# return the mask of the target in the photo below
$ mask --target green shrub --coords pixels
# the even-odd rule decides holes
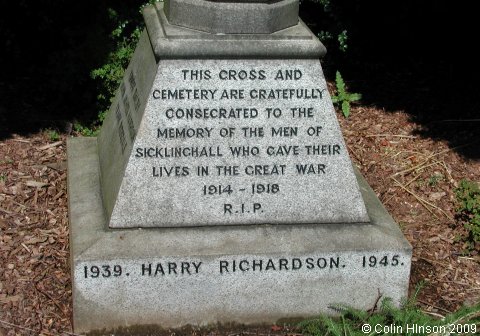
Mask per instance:
[[[459,203],[457,210],[457,218],[461,220],[464,224],[464,226],[468,232],[467,242],[467,249],[471,251],[471,250],[475,249],[475,246],[480,243],[480,190],[479,185],[475,182],[464,179],[460,181],[459,187],[455,191],[458,203]]]
[[[317,4],[312,8],[311,8],[314,13],[315,17],[311,17],[308,12],[304,13],[310,20],[306,23],[311,23],[311,29],[316,32],[318,37],[327,48],[330,51],[340,51],[344,54],[346,52],[348,47],[347,42],[347,24],[342,18],[342,13],[341,6],[350,6],[347,4],[339,4],[338,2],[329,0],[301,0],[299,5],[310,3]]]
[[[160,1],[158,0],[149,0],[137,7],[133,4],[124,4],[128,7],[125,14],[121,15],[113,8],[109,8],[109,16],[111,21],[115,22],[115,28],[110,35],[110,39],[113,43],[113,47],[104,64],[91,72],[91,77],[97,81],[98,85],[97,105],[99,110],[98,115],[98,119],[90,126],[76,124],[76,130],[85,136],[89,136],[97,134],[102,123],[103,122],[122,79],[125,71],[135,50],[139,38],[144,28],[143,19],[141,13],[142,9],[147,5]]]
[[[109,9],[109,13],[113,20],[118,20],[118,24],[111,34],[111,39],[115,42],[114,50],[109,54],[105,64],[91,72],[91,78],[99,80],[99,93],[97,96],[98,103],[100,107],[100,111],[98,115],[99,122],[103,122],[110,105],[123,77],[125,70],[132,56],[141,33],[141,27],[135,27],[131,33],[126,32],[126,28],[130,22],[126,21],[120,21],[119,22],[118,15],[113,9]]]
[[[46,134],[50,141],[58,141],[60,138],[60,136],[57,130],[51,129],[47,129],[46,131],[45,129],[45,134]]]
[[[79,134],[86,137],[90,137],[97,136],[100,130],[100,128],[98,127],[90,127],[84,126],[78,122],[73,125],[73,127],[74,131]]]

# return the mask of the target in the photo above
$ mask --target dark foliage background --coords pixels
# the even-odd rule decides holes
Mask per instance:
[[[1,0],[0,5],[0,64],[1,68],[0,81],[0,138],[4,138],[14,133],[26,134],[46,127],[63,129],[67,123],[76,120],[85,122],[96,118],[96,86],[90,75],[91,71],[105,62],[106,57],[114,46],[109,36],[120,20],[130,19],[131,30],[142,20],[138,9],[144,1],[107,1],[29,0],[7,1]],[[119,17],[112,18],[108,8],[114,8]]]
[[[456,149],[462,154],[476,159],[480,158],[480,104],[477,98],[479,73],[477,56],[472,49],[478,39],[478,16],[467,1],[423,0],[384,1],[380,0],[330,0],[330,11],[322,12],[318,3],[325,0],[303,1],[302,16],[314,30],[329,30],[337,33],[343,29],[348,31],[348,49],[346,53],[339,52],[338,48],[330,46],[325,66],[327,77],[334,79],[334,70],[340,69],[352,92],[362,92],[364,104],[375,104],[388,112],[403,110],[411,115],[412,120],[424,125],[421,135],[437,139],[445,139],[453,146],[465,146]]]
[[[340,70],[347,81],[351,91],[363,93],[363,103],[383,107],[387,112],[403,110],[411,115],[412,119],[425,125],[421,135],[448,140],[453,147],[477,141],[480,135],[477,55],[472,51],[477,42],[476,13],[468,1],[424,0],[383,1],[379,0],[331,0],[325,12],[324,1],[302,0],[301,16],[315,32],[328,31],[335,37],[327,43],[330,51],[324,61],[327,77],[332,78],[336,70]],[[91,71],[103,64],[114,46],[109,35],[119,22],[130,19],[125,31],[134,29],[142,20],[138,9],[144,0],[120,1],[69,1],[65,0],[9,1],[1,0],[0,8],[0,139],[15,133],[24,134],[48,127],[62,129],[75,120],[88,123],[98,116],[97,85],[90,77]],[[343,30],[348,31],[347,52],[340,51],[335,36]],[[480,159],[479,145],[458,148],[462,154]],[[108,8],[114,9],[119,15],[113,19]]]

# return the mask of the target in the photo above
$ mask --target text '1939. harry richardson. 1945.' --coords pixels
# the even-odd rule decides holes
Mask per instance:
[[[239,275],[250,273],[305,272],[314,274],[318,272],[335,272],[341,273],[362,269],[366,271],[372,268],[379,268],[390,269],[401,268],[406,264],[405,256],[397,254],[343,255],[288,257],[269,258],[265,257],[256,257],[220,258],[216,260],[187,259],[179,260],[170,259],[158,261],[143,261],[127,265],[123,262],[100,265],[93,263],[86,263],[83,267],[83,274],[85,279],[100,279],[127,277],[135,277],[139,278],[146,277],[171,277],[201,275],[218,276],[230,274]]]

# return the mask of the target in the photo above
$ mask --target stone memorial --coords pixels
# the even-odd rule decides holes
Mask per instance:
[[[335,313],[329,307],[333,304],[345,304],[358,308],[371,308],[380,293],[399,304],[407,295],[411,255],[411,247],[373,192],[352,165],[336,118],[319,59],[326,53],[325,48],[298,17],[298,0],[257,1],[170,0],[144,9],[146,26],[98,138],[74,138],[68,142],[68,179],[75,332],[134,325],[158,324],[163,327],[228,322],[252,323],[273,322],[279,318],[313,316],[320,313]]]

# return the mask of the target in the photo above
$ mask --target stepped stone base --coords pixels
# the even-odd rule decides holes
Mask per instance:
[[[75,332],[85,332],[96,329],[111,329],[123,326],[157,324],[163,327],[177,327],[188,324],[199,325],[220,322],[234,322],[243,323],[272,322],[285,317],[308,317],[323,313],[334,313],[330,305],[343,304],[364,309],[371,308],[380,293],[398,305],[407,295],[412,250],[399,229],[366,182],[357,172],[357,177],[371,222],[367,224],[319,225],[253,225],[249,226],[139,229],[108,229],[100,192],[97,138],[75,138],[68,141],[68,186]]]

